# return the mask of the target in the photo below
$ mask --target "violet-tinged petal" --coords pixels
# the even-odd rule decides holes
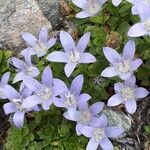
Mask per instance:
[[[70,52],[70,51],[75,49],[75,44],[73,39],[70,34],[64,31],[60,31],[60,40],[63,47],[66,52]]]
[[[135,87],[136,81],[136,79],[134,75],[131,76],[131,77],[126,80],[124,84],[130,87]]]
[[[132,72],[128,72],[128,73],[121,74],[119,75],[120,79],[125,80],[127,80],[129,77],[130,79],[130,77],[132,74]]]
[[[22,34],[22,38],[30,45],[28,46],[32,46],[32,47],[36,44],[37,40],[34,36],[29,33],[26,32]]]
[[[98,0],[99,4],[102,5],[108,0]]]
[[[123,52],[123,58],[127,60],[130,59],[131,61],[134,57],[135,51],[135,42],[133,40],[129,40],[131,41],[128,41],[124,47]]]
[[[116,83],[115,82],[114,87],[115,92],[121,92],[124,86],[123,84],[119,82],[120,83]]]
[[[47,58],[46,59],[53,62],[58,62],[67,63],[68,61],[68,55],[65,53],[60,51],[56,51],[51,53],[47,56]]]
[[[69,110],[63,114],[64,117],[69,120],[76,121],[79,119],[79,114],[80,116],[79,112],[78,112],[73,108],[69,108]]]
[[[110,106],[115,106],[119,105],[123,102],[122,98],[120,94],[116,94],[114,95],[108,99],[108,101],[107,105]]]
[[[91,121],[89,123],[90,126],[95,127],[99,127],[100,123],[99,122],[99,118],[97,117],[92,117]]]
[[[123,0],[112,0],[112,2],[114,6],[118,6],[121,2]]]
[[[64,104],[64,99],[56,97],[54,97],[53,100],[53,104],[57,107],[65,107]]]
[[[37,77],[40,73],[37,67],[33,67],[32,65],[32,71],[28,73],[29,75],[29,76],[33,77]]]
[[[67,63],[65,66],[64,70],[67,77],[71,77],[70,76],[76,67],[78,65],[75,63]]]
[[[56,96],[57,96],[63,93],[63,92],[67,90],[67,86],[66,85],[62,80],[58,79],[55,79],[54,77],[53,82],[53,86],[54,84],[53,89],[53,95]]]
[[[31,56],[30,52],[26,52],[23,56],[24,56],[25,62],[30,66],[32,66]]]
[[[106,131],[106,135],[109,137],[117,137],[123,133],[124,131],[124,129],[119,127],[108,127],[104,130]]]
[[[50,49],[53,45],[54,47],[55,42],[56,44],[57,39],[55,38],[50,39],[47,43],[47,49]]]
[[[98,124],[99,122],[99,127],[105,128],[106,127],[108,122],[107,117],[105,114],[103,114],[97,119],[99,119]]]
[[[25,79],[26,77],[25,73],[24,72],[21,72],[17,73],[13,80],[13,83],[16,83],[20,81]]]
[[[53,76],[51,68],[48,66],[44,69],[44,70],[42,74],[42,79],[41,80],[43,81],[41,81],[43,85],[48,86],[52,86],[53,80]]]
[[[82,11],[76,14],[76,18],[82,18],[80,19],[86,18],[91,16],[88,12],[84,11]]]
[[[48,39],[48,29],[47,31],[46,27],[43,27],[40,32],[39,35],[39,41],[42,43],[46,43]]]
[[[139,66],[143,63],[141,59],[137,59],[132,62],[131,63],[131,67],[133,71],[137,69],[138,69]]]
[[[32,95],[33,92],[30,90],[25,86],[21,89],[20,87],[20,90],[19,91],[22,97],[25,98]],[[22,87],[22,84],[24,84],[22,81],[21,85]]]
[[[27,69],[25,67],[25,63],[21,60],[17,58],[13,57],[12,56],[11,61],[16,68],[21,69]]]
[[[135,94],[136,98],[142,98],[146,97],[149,93],[145,88],[139,87],[135,89]]]
[[[137,6],[132,6],[131,11],[133,15],[137,15],[138,13]]]
[[[24,108],[31,108],[37,105],[42,103],[42,102],[41,98],[37,97],[39,96],[33,95],[28,97],[23,101],[22,106]]]
[[[82,133],[81,134],[81,129],[84,128],[85,125],[81,124],[82,123],[77,123],[76,128],[76,132],[79,137]]]
[[[22,111],[17,111],[14,115],[13,117],[13,121],[15,125],[19,128],[23,127],[24,122],[24,118],[25,112],[24,111],[20,112]]]
[[[3,105],[3,107],[4,111],[6,115],[12,113],[16,112],[17,110],[16,105],[13,103],[9,102]]]
[[[113,146],[110,140],[106,137],[104,137],[100,142],[100,146],[101,146],[103,150],[113,150]]]
[[[121,59],[121,58],[118,52],[115,50],[109,47],[104,47],[103,50],[103,52],[105,56],[110,63],[114,65],[120,61]]]
[[[96,59],[92,54],[88,53],[83,53],[80,59],[80,63],[92,63],[96,61]]]
[[[90,136],[91,138],[93,133],[94,127],[89,126],[85,126],[85,127],[81,129],[81,133],[85,136],[90,138]]]
[[[20,96],[19,92],[17,92],[14,88],[9,85],[5,85],[4,88],[4,90],[3,91],[5,96],[10,100],[12,100],[20,98]]]
[[[127,35],[131,37],[138,37],[143,36],[149,33],[147,31],[145,28],[143,23],[137,23],[131,27],[128,32]]]
[[[91,33],[89,32],[85,34],[80,38],[80,39],[77,45],[77,47],[78,51],[82,53],[83,52],[84,52],[89,42]]]
[[[88,1],[86,0],[72,0],[73,3],[77,6],[81,8],[85,8],[88,3]]]
[[[42,103],[42,107],[44,110],[48,110],[52,104],[52,100],[44,100]]]
[[[113,77],[118,75],[118,72],[115,67],[108,67],[102,71],[101,76],[106,77]]]
[[[87,101],[91,99],[91,96],[88,94],[85,93],[81,94],[78,98],[78,105],[77,103],[79,111],[82,110],[87,110],[88,109],[88,105]]]
[[[2,84],[3,85],[8,83],[9,81],[10,76],[10,72],[7,72],[2,76],[0,84]]]
[[[98,102],[94,103],[92,106],[91,105],[89,109],[92,114],[92,115],[96,115],[100,112],[101,112],[104,106],[104,103],[102,102]]]
[[[137,109],[137,105],[135,100],[134,99],[132,100],[126,100],[125,102],[125,106],[128,112],[132,114],[135,113],[136,109]]]
[[[77,75],[79,76],[75,77],[71,84],[70,90],[72,94],[73,92],[77,97],[79,95],[82,89],[83,85],[83,79],[84,81],[83,75]]]
[[[88,143],[86,149],[87,150],[97,150],[99,143],[98,141],[94,140],[94,138],[91,138]]]

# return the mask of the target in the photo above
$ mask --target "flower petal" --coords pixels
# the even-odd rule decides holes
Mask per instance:
[[[127,35],[131,37],[138,37],[143,36],[147,34],[148,34],[148,33],[145,28],[143,24],[141,23],[137,23],[131,27],[128,32]]]
[[[10,72],[7,72],[2,76],[0,84],[1,83],[3,85],[8,84],[10,76]]]
[[[32,77],[37,77],[40,73],[37,67],[33,67],[32,65],[32,71],[30,72],[29,70],[28,74]]]
[[[9,103],[4,104],[3,107],[4,111],[6,115],[12,113],[16,112],[17,110],[17,108],[15,104],[13,103],[7,102]]]
[[[19,92],[17,92],[14,88],[9,85],[5,85],[4,88],[4,90],[3,91],[5,96],[10,100],[12,100],[20,98],[20,96]]]
[[[52,86],[53,80],[53,76],[51,68],[48,66],[44,69],[44,70],[42,74],[42,84],[46,86]]]
[[[115,106],[120,105],[123,101],[120,94],[117,94],[113,95],[113,96],[109,98],[107,105],[110,106]]]
[[[136,109],[137,109],[137,105],[135,100],[133,99],[134,100],[129,100],[125,101],[125,106],[128,112],[132,114],[135,113]]]
[[[139,87],[135,89],[135,94],[136,98],[142,98],[146,97],[149,93],[145,88]]]
[[[99,143],[99,141],[98,143],[95,139],[94,141],[94,138],[91,138],[88,143],[86,149],[87,150],[97,150]]]
[[[106,131],[106,135],[109,137],[115,137],[115,138],[122,134],[124,131],[124,129],[119,127],[108,127],[104,130]]]
[[[118,72],[115,67],[108,67],[102,71],[101,76],[106,77],[113,77],[118,75]]]
[[[80,62],[81,63],[92,63],[96,61],[96,59],[92,54],[88,53],[84,53],[81,55]]]
[[[42,107],[44,110],[48,110],[52,104],[52,100],[51,99],[49,100],[44,100],[42,103]]]
[[[81,124],[82,123],[77,123],[76,128],[76,132],[79,137],[82,133],[81,134],[81,129],[84,128],[85,125]]]
[[[120,61],[121,59],[121,58],[118,52],[115,50],[109,47],[104,47],[103,50],[103,52],[105,56],[110,63],[114,65]]]
[[[98,124],[99,122],[99,127],[105,128],[106,127],[108,122],[107,117],[105,114],[103,114],[97,119],[99,119]]]
[[[21,60],[17,58],[13,57],[11,59],[12,64],[17,68],[20,69],[26,69],[25,66],[25,62],[24,62]]]
[[[134,60],[132,63],[131,61],[131,66],[133,72],[135,70],[143,63],[141,59],[138,59]]]
[[[103,150],[113,150],[113,146],[110,140],[106,137],[104,138],[100,141],[100,146],[101,146]]]
[[[89,32],[85,34],[80,38],[80,39],[77,45],[77,47],[78,51],[82,53],[83,52],[84,52],[89,42],[91,33]]]
[[[37,40],[32,34],[26,32],[22,34],[22,38],[30,45],[28,46],[32,46],[32,47],[36,44]]]
[[[60,51],[56,51],[51,53],[47,56],[47,58],[46,59],[53,62],[58,62],[67,63],[68,61],[68,55],[65,53]]]
[[[60,31],[60,40],[63,47],[66,52],[70,52],[70,51],[75,49],[75,44],[73,39],[70,34],[64,31]]]
[[[13,80],[13,83],[16,83],[20,81],[25,79],[27,75],[23,72],[18,72],[20,73],[17,73]]]
[[[91,121],[89,123],[90,126],[95,127],[99,127],[100,123],[99,122],[99,118],[97,117],[92,117]]]
[[[102,102],[98,102],[94,103],[92,106],[91,105],[89,109],[92,114],[92,115],[96,115],[101,112],[104,106],[104,103]]]
[[[80,19],[90,17],[91,15],[85,11],[82,11],[76,14],[76,18],[82,18]]]
[[[121,74],[119,75],[120,79],[125,80],[129,79],[131,77],[132,73],[133,72],[126,72],[128,73]]]
[[[114,89],[116,93],[119,92],[121,92],[124,86],[123,83],[117,82],[119,83],[115,83],[114,85]]]
[[[112,0],[112,2],[114,6],[118,6],[121,2],[123,0]]]
[[[50,49],[53,45],[54,47],[55,42],[56,44],[57,39],[55,38],[50,39],[47,43],[47,49]]]
[[[64,99],[56,97],[54,97],[53,100],[53,104],[57,107],[65,107],[64,103]]]
[[[66,112],[62,115],[67,119],[73,121],[77,121],[79,118],[79,114],[80,116],[79,112],[77,112],[74,108],[72,109],[68,109],[70,110]]]
[[[41,98],[35,95],[33,95],[28,97],[23,101],[22,106],[24,108],[31,108],[37,105],[42,103],[42,102]]]
[[[13,119],[13,121],[15,125],[19,128],[23,127],[24,122],[24,118],[25,112],[23,111],[24,112],[18,111],[14,114]]]
[[[84,80],[83,75],[78,75],[78,76],[74,78],[71,84],[71,85],[70,89],[71,93],[75,93],[76,97],[77,96],[79,95],[81,91],[83,86],[83,82]]]
[[[131,76],[131,77],[126,80],[124,84],[130,87],[135,87],[136,81],[136,79],[134,75]]]
[[[78,65],[75,63],[67,63],[65,66],[64,70],[67,77],[71,77],[70,76],[76,67]]]
[[[88,3],[88,1],[86,0],[72,0],[73,3],[77,6],[81,8],[85,8]]]
[[[46,43],[48,39],[48,31],[46,27],[43,27],[40,32],[39,35],[39,41],[42,43]]]
[[[94,127],[89,126],[85,126],[85,127],[81,129],[81,133],[86,137],[90,137],[88,138],[92,137],[93,132],[94,128]]]
[[[134,57],[135,51],[135,42],[133,40],[129,40],[131,41],[128,41],[124,47],[123,52],[123,58],[127,60],[130,59],[131,61]]]

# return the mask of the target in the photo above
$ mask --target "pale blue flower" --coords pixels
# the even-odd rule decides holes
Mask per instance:
[[[146,97],[149,93],[145,88],[141,87],[137,87],[135,83],[136,83],[136,78],[133,76],[130,77],[130,78],[123,83],[119,83],[121,82],[115,84],[114,87],[116,94],[109,98],[108,102],[108,106],[116,106],[123,103],[125,106],[127,111],[132,114],[135,113],[136,109],[137,109],[137,105],[136,101],[139,99]]]

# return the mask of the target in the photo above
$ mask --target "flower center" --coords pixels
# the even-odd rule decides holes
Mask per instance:
[[[41,91],[38,93],[37,92],[37,96],[41,97],[43,100],[47,100],[50,99],[51,95],[52,97],[52,92],[50,88],[45,88],[45,89]]]
[[[47,48],[45,44],[40,42],[37,42],[35,46],[35,50],[39,53],[41,53],[47,51]]]
[[[124,100],[132,99],[133,98],[134,90],[128,87],[123,89],[122,89],[121,93]]]
[[[96,128],[95,130],[94,128],[93,135],[96,141],[98,141],[102,140],[102,139],[104,136],[105,135],[104,130],[103,128]]]
[[[91,118],[91,113],[88,111],[84,111],[83,113],[82,111],[80,117],[79,122],[80,122],[84,124],[86,124],[90,122]]]
[[[92,16],[96,15],[101,9],[101,7],[99,3],[98,4],[97,0],[89,0],[89,4],[87,8],[88,13],[92,14],[90,15]]]
[[[71,94],[70,92],[66,94],[65,93],[65,98],[64,105],[67,107],[71,107],[76,105],[77,101],[75,96],[73,95],[75,94]]]
[[[144,27],[145,27],[149,34],[150,36],[150,20],[144,22]]]
[[[13,103],[16,104],[17,109],[20,111],[24,111],[26,109],[21,107],[23,106],[21,106],[23,101],[22,99],[15,99],[14,98]]]
[[[28,68],[27,66],[27,74],[31,76],[33,72],[34,68],[33,66],[29,66]]]
[[[70,62],[76,63],[79,62],[80,58],[80,56],[79,51],[78,53],[75,49],[74,51],[71,51],[69,58]]]
[[[129,61],[127,60],[128,61],[124,61],[122,62],[117,64],[117,70],[122,73],[126,73],[130,71],[131,70],[131,66]]]

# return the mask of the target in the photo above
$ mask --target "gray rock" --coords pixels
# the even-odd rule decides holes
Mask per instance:
[[[107,115],[106,116],[108,117],[109,126],[116,126],[121,127],[125,130],[124,134],[119,137],[123,137],[125,134],[125,133],[129,132],[129,131],[131,128],[132,121],[130,117],[129,117],[125,114],[122,112],[115,111],[111,109],[107,109],[109,108],[106,109],[102,112]]]
[[[4,48],[2,49],[9,48],[15,50],[17,49],[20,50],[25,46],[23,41],[21,38],[21,33],[25,32],[29,32],[34,35],[37,35],[41,28],[44,26],[50,31],[52,30],[51,21],[54,25],[58,24],[59,13],[58,0],[0,0],[0,48]]]
[[[52,24],[53,27],[59,26],[57,25],[60,24],[61,15],[60,12],[59,4],[59,0],[37,0],[37,3],[38,1],[40,7],[42,11],[46,17]]]

